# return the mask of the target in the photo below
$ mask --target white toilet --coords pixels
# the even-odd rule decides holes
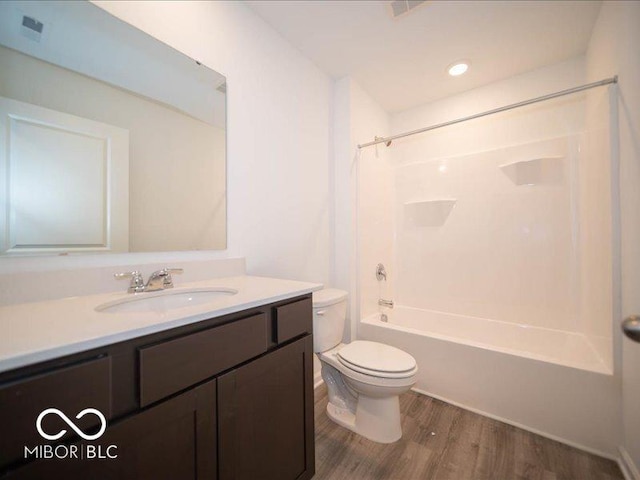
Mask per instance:
[[[355,341],[349,344],[341,343],[345,325],[347,302],[347,292],[336,289],[325,289],[313,293],[313,326],[314,352],[318,354],[322,367],[322,377],[327,387],[329,400],[327,407],[328,416],[337,423],[371,440],[382,443],[390,443],[399,440],[402,435],[399,402],[399,395],[409,390],[415,383],[417,366],[414,358],[402,350],[376,342],[364,341]]]

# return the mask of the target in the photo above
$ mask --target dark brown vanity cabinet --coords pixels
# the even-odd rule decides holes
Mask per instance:
[[[218,379],[219,480],[256,480],[310,479],[314,472],[314,447],[312,369],[313,344],[311,336],[306,336],[256,360],[222,375]]]
[[[14,436],[1,426],[0,479],[27,480],[34,479],[217,480],[306,480],[314,475],[313,372],[313,350],[311,331],[311,295],[300,297],[201,322],[14,371],[0,374],[0,420],[13,419]],[[107,427],[103,435],[92,442],[79,438],[67,424],[55,418],[45,428],[52,433],[68,430],[58,443],[39,438],[35,426],[36,411],[48,407],[59,408],[72,420],[82,408],[93,407],[105,412]],[[37,444],[59,446],[64,454],[75,446],[84,457],[92,447],[93,458],[64,458],[24,459],[23,448]],[[82,432],[90,434],[99,427],[77,423]]]
[[[37,460],[7,474],[6,479],[17,480],[57,479],[64,480],[86,479],[107,480],[132,479],[145,480],[177,480],[215,479],[217,474],[216,457],[217,448],[216,411],[216,379],[114,424],[109,427],[100,439],[90,443],[93,450],[89,451],[80,442],[76,442],[61,450],[68,454],[72,446],[78,447],[85,459],[60,458]],[[91,459],[86,456],[95,454],[96,458]]]
[[[202,385],[131,417],[115,425],[98,442],[107,449],[109,445],[116,445],[118,456],[116,460],[105,459],[98,462],[92,462],[91,476],[83,478],[106,479],[131,479],[168,480],[181,479],[190,480],[216,478],[216,450],[217,433],[216,426],[216,381],[212,380]]]

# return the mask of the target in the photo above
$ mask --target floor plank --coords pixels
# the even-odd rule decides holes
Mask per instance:
[[[316,479],[321,480],[564,480],[624,480],[615,462],[576,449],[563,444],[420,394],[409,392],[400,397],[403,436],[400,441],[387,445],[372,442],[332,422],[326,415],[327,395],[323,384],[315,392],[316,451]]]

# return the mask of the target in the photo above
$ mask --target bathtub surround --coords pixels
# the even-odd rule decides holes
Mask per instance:
[[[571,174],[584,164],[585,142],[575,130],[547,139],[475,151],[467,133],[469,126],[459,126],[460,132],[451,133],[453,146],[464,142],[469,148],[469,153],[458,156],[431,157],[424,147],[435,142],[436,131],[406,145],[400,141],[392,153],[401,158],[394,173],[396,184],[395,208],[396,228],[396,298],[399,303],[416,308],[568,331],[580,331],[577,284],[581,266],[574,256],[579,248],[574,216],[585,207],[574,199],[580,190]],[[434,202],[447,197],[457,198],[456,204],[446,218],[423,209],[420,222],[408,207],[419,201]],[[506,122],[512,125],[522,120],[510,116],[499,128],[508,136]],[[584,102],[573,99],[563,102],[579,112]],[[552,120],[543,115],[530,122],[551,124]],[[507,163],[513,169],[514,179],[504,173]],[[543,157],[550,157],[546,162],[547,178],[543,178]],[[530,123],[522,127],[530,132]]]

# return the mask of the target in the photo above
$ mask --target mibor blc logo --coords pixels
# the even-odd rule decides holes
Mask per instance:
[[[67,430],[62,430],[56,434],[53,435],[45,433],[42,428],[42,420],[49,414],[55,414],[58,416],[82,438],[85,440],[96,440],[103,434],[106,429],[106,420],[103,414],[99,410],[92,408],[85,409],[76,415],[75,419],[80,419],[89,413],[96,415],[100,420],[101,426],[98,432],[92,435],[87,435],[81,430],[61,411],[55,408],[49,408],[41,412],[36,421],[36,427],[40,435],[47,440],[57,440],[66,434]]]
[[[31,448],[24,446],[24,457],[36,459],[100,460],[117,458],[117,445],[97,445],[83,442],[70,445],[51,445],[47,444],[37,445]],[[57,408],[47,408],[38,415],[35,424],[37,431],[45,440],[54,441],[63,437],[69,431],[64,428],[57,432],[46,432],[42,425],[44,418],[48,415],[56,415],[61,419],[81,438],[86,441],[94,441],[100,438],[105,432],[107,425],[106,419],[100,411],[94,408],[86,408],[74,416],[78,420],[89,414],[95,415],[99,419],[100,427],[96,433],[88,434],[82,431],[67,415]]]

